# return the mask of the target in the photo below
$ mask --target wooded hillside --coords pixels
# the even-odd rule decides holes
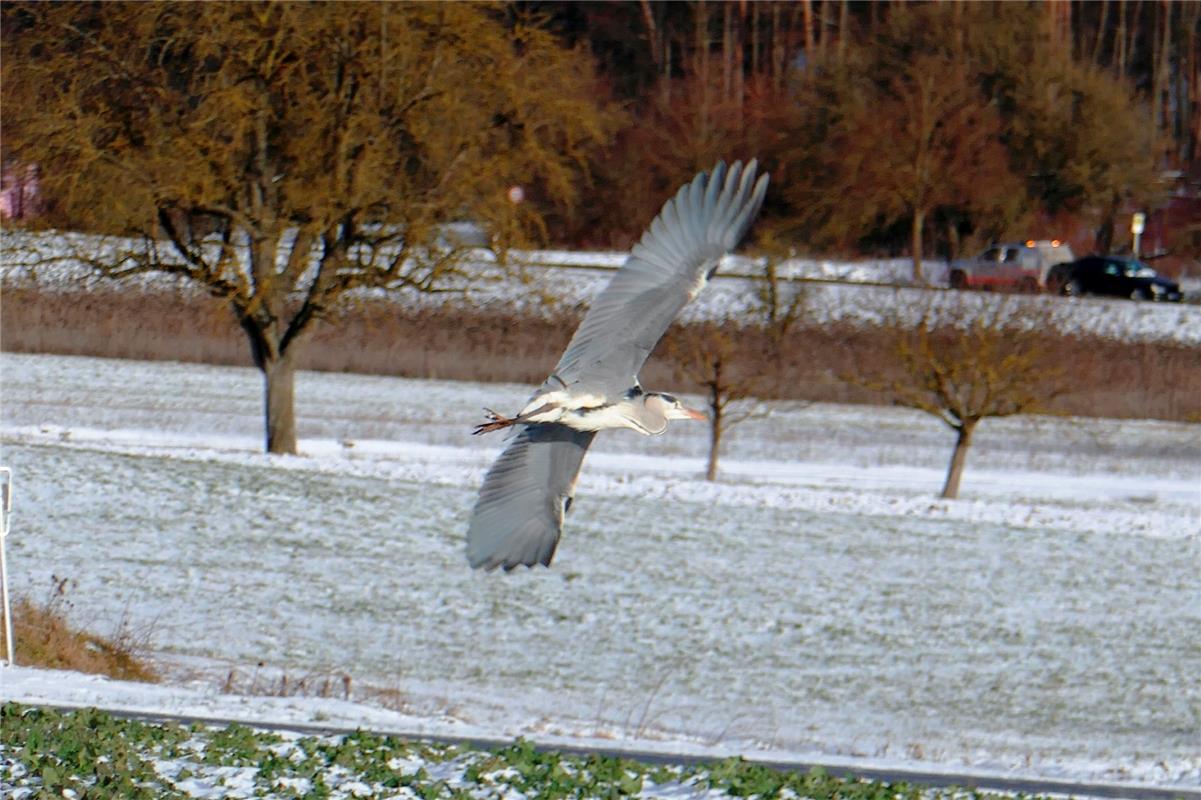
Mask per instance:
[[[812,252],[909,254],[952,257],[995,237],[1056,237],[1070,240],[1081,252],[1129,247],[1129,212],[1163,207],[1169,194],[1201,192],[1201,57],[1201,4],[1148,0],[976,3],[855,2],[843,1],[642,3],[531,3],[556,31],[589,45],[616,97],[629,104],[632,120],[595,174],[600,203],[580,206],[588,214],[562,221],[562,237],[622,246],[638,229],[625,220],[646,218],[664,191],[717,157],[753,152],[766,160],[776,186],[767,207],[774,230],[791,245]],[[1201,231],[1177,215],[1152,247],[1194,257],[1201,253]]]
[[[589,91],[600,112],[619,104],[626,114],[616,126],[590,130],[603,138],[587,142],[565,129],[557,139],[575,158],[574,173],[523,170],[519,159],[488,168],[494,186],[520,186],[531,234],[562,244],[625,247],[672,189],[719,158],[760,157],[774,176],[765,222],[758,236],[806,252],[953,257],[996,236],[1067,238],[1081,252],[1128,247],[1130,212],[1140,210],[1153,214],[1143,250],[1194,258],[1201,254],[1201,224],[1189,219],[1187,195],[1201,195],[1201,4],[1159,0],[922,3],[837,0],[692,2],[634,1],[626,2],[519,2],[490,8],[518,54],[531,46],[530,31],[544,30],[594,67],[600,82]],[[35,4],[5,5],[5,162],[38,161],[44,174],[54,172],[37,128],[24,125],[27,107],[37,95],[38,67],[62,38]],[[47,186],[58,225],[97,228],[96,194],[77,185],[71,194]],[[495,111],[488,128],[518,139],[546,133],[549,118],[532,129],[511,101],[512,111]],[[379,55],[403,51],[421,15],[407,14],[380,29]],[[490,91],[517,100],[520,85],[538,74],[505,68],[491,76]],[[583,65],[557,56],[565,97],[577,97]],[[427,68],[420,61],[379,63],[394,74]],[[146,36],[144,56],[155,58],[154,36]],[[93,7],[111,17],[123,3]],[[481,53],[476,73],[498,56]],[[364,33],[347,27],[348,42]],[[505,207],[490,199],[490,215]],[[468,113],[464,126],[482,124]]]

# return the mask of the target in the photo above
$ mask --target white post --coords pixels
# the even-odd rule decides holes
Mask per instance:
[[[0,592],[2,596],[4,630],[7,654],[7,664],[11,666],[15,665],[8,578],[5,551],[5,541],[8,534],[12,499],[12,473],[9,467],[0,467]]]
[[[1131,224],[1131,231],[1133,235],[1133,256],[1137,259],[1140,253],[1140,242],[1141,236],[1145,229],[1145,221],[1146,217],[1143,212],[1133,213]]]

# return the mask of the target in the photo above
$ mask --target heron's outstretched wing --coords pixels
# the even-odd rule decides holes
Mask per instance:
[[[769,176],[765,175],[754,181],[758,163],[753,160],[744,167],[739,161],[728,169],[720,161],[711,174],[701,173],[668,201],[607,287],[597,296],[554,371],[549,383],[557,378],[573,390],[595,392],[609,397],[635,386],[638,371],[681,309],[698,293],[723,256],[734,248],[745,234],[762,204]]]
[[[596,433],[576,431],[561,424],[525,426],[511,441],[487,474],[474,509],[467,536],[467,558],[473,568],[493,569],[499,566],[508,571],[519,565],[549,564],[560,536],[564,513],[569,504],[583,459]]]

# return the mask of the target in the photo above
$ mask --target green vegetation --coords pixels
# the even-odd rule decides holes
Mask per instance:
[[[385,797],[474,798],[522,796],[544,798],[614,798],[685,787],[697,793],[714,790],[732,797],[797,797],[859,800],[990,796],[958,789],[937,790],[906,784],[841,779],[818,769],[806,773],[780,771],[734,758],[704,766],[653,766],[625,759],[541,752],[525,740],[492,752],[405,740],[361,732],[346,735],[297,737],[259,731],[237,724],[222,728],[150,723],[119,719],[97,709],[63,712],[11,704],[0,707],[0,783],[13,787],[15,797],[123,798],[129,800],[227,795],[284,798]]]

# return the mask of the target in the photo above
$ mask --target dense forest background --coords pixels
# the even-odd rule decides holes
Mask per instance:
[[[551,27],[573,42],[584,42],[629,118],[615,146],[595,168],[598,201],[560,224],[561,238],[620,246],[631,231],[620,220],[648,218],[666,190],[716,158],[754,152],[767,161],[777,187],[768,210],[772,230],[810,250],[853,254],[928,253],[946,258],[1002,235],[1065,237],[1084,250],[1128,247],[1130,211],[1153,211],[1155,249],[1194,256],[1201,252],[1200,206],[1180,201],[1167,213],[1173,195],[1197,195],[1201,168],[1201,3],[1159,0],[1103,2],[979,3],[854,2],[850,0],[690,3],[643,1],[624,3],[533,2],[520,7],[547,15]]]
[[[812,255],[957,257],[997,238],[1060,238],[1081,252],[1128,249],[1131,212],[1149,213],[1142,251],[1173,272],[1201,257],[1201,3],[1148,0],[1016,2],[861,2],[852,0],[555,2],[531,1],[483,7],[509,32],[514,55],[501,57],[493,27],[448,20],[476,18],[429,4],[404,4],[386,14],[340,5],[339,42],[313,34],[313,48],[343,47],[365,80],[383,80],[370,61],[410,46],[404,27],[436,14],[446,17],[421,48],[451,41],[466,74],[488,79],[460,105],[462,124],[408,120],[379,188],[401,163],[432,163],[479,132],[481,163],[456,182],[464,189],[441,217],[486,218],[541,243],[626,248],[674,188],[719,158],[760,157],[774,178],[757,243]],[[106,63],[88,50],[88,28],[126,14],[148,32],[144,54],[125,50],[123,69],[154,67],[166,68],[163,108],[184,101],[182,67],[203,74],[216,62],[189,61],[191,51],[151,44],[176,11],[150,13],[123,3],[77,4],[66,27],[35,4],[7,4],[4,156],[10,183],[20,163],[38,162],[48,209],[42,218],[58,226],[119,232],[132,227],[102,208],[113,177],[98,168],[118,140],[134,147],[116,155],[133,175],[147,172],[133,150],[170,133],[170,121],[149,131],[117,93],[107,97],[105,130],[54,146],[65,121],[84,119],[96,102],[83,96],[62,114],[49,109],[64,92],[45,93],[57,80],[77,90],[86,55],[89,72]],[[194,39],[214,54],[253,45],[216,28]],[[313,100],[310,121],[339,115],[335,94]],[[156,195],[190,214],[205,205],[174,190]],[[507,158],[503,142],[537,144],[527,158]],[[425,188],[452,185],[439,162]],[[553,57],[532,30],[546,32],[562,50]],[[388,131],[388,108],[378,107],[370,123]],[[293,122],[280,119],[277,136],[299,137]],[[295,31],[318,31],[323,10]],[[522,200],[512,220],[501,197]],[[332,153],[325,142],[296,152]],[[62,48],[64,29],[80,43]],[[179,160],[194,159],[198,146],[189,146]],[[89,90],[111,92],[112,78]],[[489,196],[477,209],[467,196]]]

